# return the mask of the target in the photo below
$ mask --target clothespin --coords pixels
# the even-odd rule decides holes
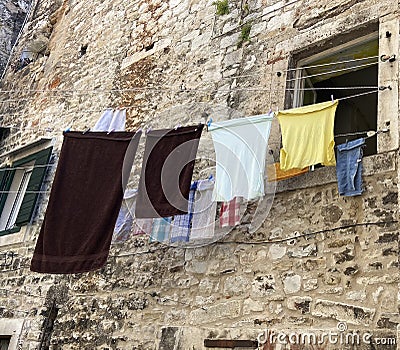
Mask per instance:
[[[177,124],[174,128],[176,131],[180,126],[181,128],[181,124]]]
[[[208,132],[209,126],[210,128],[212,121],[213,123],[213,119],[210,117],[206,124],[206,128]]]
[[[334,97],[332,93],[331,98],[332,103],[336,102],[334,101]]]
[[[148,127],[145,133],[148,134],[152,129],[152,127]]]
[[[64,132],[65,133],[67,133],[71,131],[71,127],[69,127],[65,129]]]
[[[89,128],[85,130],[82,134],[87,134],[90,130],[90,128]]]
[[[106,133],[109,134],[115,131],[115,129],[111,129],[111,130]]]
[[[208,178],[209,181],[213,181],[214,179],[214,178],[213,174],[210,174]]]

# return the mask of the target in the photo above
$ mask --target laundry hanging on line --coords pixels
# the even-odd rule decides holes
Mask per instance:
[[[334,119],[338,101],[330,101],[283,111],[279,111],[277,116],[281,127],[282,137],[282,148],[280,154],[280,166],[282,170],[289,170],[295,168],[301,169],[311,165],[320,164],[327,166],[335,166],[334,139]]]
[[[133,223],[134,219],[133,216],[136,204],[137,189],[129,189],[125,191],[122,204],[118,215],[113,234],[112,243],[121,243],[126,241],[129,237],[132,232],[133,228]]]
[[[218,201],[227,202],[231,200],[235,197],[241,197],[250,200],[264,195],[264,182],[265,164],[267,147],[273,114],[269,114],[212,123],[209,127],[213,141],[216,154],[216,169],[215,184],[213,196],[213,200]]]
[[[213,201],[212,197],[214,186],[214,179],[208,179],[206,180],[199,180],[197,183],[197,188],[193,210],[192,224],[191,226],[189,239],[192,241],[197,240],[205,240],[214,238],[216,212],[217,208],[217,202]]]
[[[117,109],[107,108],[104,112],[99,119],[92,130],[93,131],[105,131],[109,132],[114,131],[125,131],[126,117],[126,109]]]
[[[174,216],[170,234],[170,243],[183,242],[188,242],[190,234],[192,219],[194,210],[194,206],[195,196],[197,187],[197,183],[196,181],[192,183],[189,194],[187,214],[178,215]]]
[[[36,272],[65,274],[91,271],[102,267],[106,263],[115,225],[121,205],[124,191],[123,176],[123,168],[130,171],[141,133],[123,132],[108,133],[104,132],[89,132],[84,134],[80,132],[65,132],[58,164],[51,191],[45,216],[36,245],[31,264],[31,270]]]
[[[235,197],[231,201],[222,203],[220,211],[220,226],[221,228],[228,227],[232,227],[236,226],[240,224],[240,199]]]
[[[354,196],[361,195],[363,191],[362,184],[362,167],[363,147],[365,144],[365,138],[360,138],[355,140],[344,143],[337,146],[337,161],[336,168],[339,194],[343,196]]]
[[[267,178],[268,182],[272,182],[284,180],[298,176],[306,173],[309,172],[309,167],[306,167],[302,169],[293,168],[286,171],[282,170],[280,166],[280,163],[275,163],[271,164],[267,164]]]
[[[134,224],[133,236],[134,235],[143,235],[148,234],[146,235],[151,235],[153,226],[153,220],[152,218],[149,218],[145,219],[135,219]]]
[[[195,126],[180,127],[176,129],[168,130],[155,130],[147,133],[145,148],[139,184],[137,203],[135,214],[136,218],[157,218],[183,214],[187,213],[188,207],[188,200],[194,165],[198,147],[199,141],[204,125],[200,124]]]
[[[171,225],[172,217],[168,217],[164,218],[157,218],[153,219],[153,223],[152,230],[149,241],[152,242],[164,242],[168,241],[170,237]]]
[[[116,223],[113,236],[112,243],[120,243],[127,240],[131,231],[133,223],[133,218],[132,213],[134,213],[134,208],[136,201],[137,190],[127,190],[124,196],[124,200],[121,207]],[[106,132],[119,131],[125,131],[126,117],[126,110],[107,108],[96,123],[92,131]]]

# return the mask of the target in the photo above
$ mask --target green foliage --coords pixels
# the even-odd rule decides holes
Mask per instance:
[[[229,13],[229,5],[228,0],[218,0],[214,2],[213,1],[213,5],[217,6],[216,7],[216,15],[225,15]]]
[[[250,41],[250,36],[251,26],[252,28],[251,24],[247,23],[248,24],[244,24],[241,29],[241,33],[239,39],[239,44],[237,45],[241,46],[244,42],[249,41]]]

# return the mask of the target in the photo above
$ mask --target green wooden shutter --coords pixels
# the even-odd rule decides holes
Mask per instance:
[[[26,192],[16,219],[15,225],[19,226],[25,224],[29,223],[31,219],[39,193],[45,174],[47,170],[47,165],[50,159],[52,151],[52,146],[35,154],[35,159],[34,168],[31,175],[27,188]]]
[[[6,167],[0,169],[0,217],[2,212],[8,195],[7,191],[9,191],[12,181],[14,176],[15,170],[10,170]]]

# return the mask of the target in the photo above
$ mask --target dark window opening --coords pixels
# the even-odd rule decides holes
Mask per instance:
[[[9,349],[10,339],[11,341],[11,336],[0,336],[0,350],[7,350]]]
[[[313,57],[303,59],[298,62],[296,71],[288,75],[289,84],[294,90],[291,105],[295,107],[328,101],[332,98],[341,100],[336,111],[334,132],[336,145],[362,137],[368,136],[366,134],[348,135],[360,132],[377,131],[377,109],[378,97],[376,92],[378,85],[378,65],[379,47],[377,35],[370,35],[364,40],[359,40],[355,43],[351,42],[325,52],[321,52]],[[377,154],[377,138],[374,136],[367,139],[363,155]],[[361,96],[342,99],[367,92],[373,92]],[[369,87],[356,89],[352,87]]]

